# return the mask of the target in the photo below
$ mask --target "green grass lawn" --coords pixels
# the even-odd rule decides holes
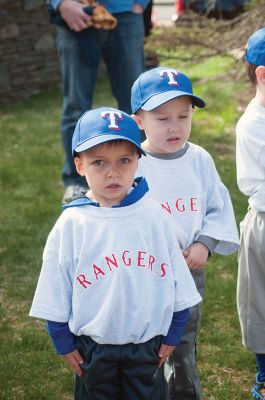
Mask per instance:
[[[0,315],[1,319],[0,332],[0,398],[33,400],[50,399],[72,399],[73,375],[61,358],[55,354],[42,321],[28,318],[28,314],[40,269],[42,252],[47,235],[60,212],[60,204],[63,192],[60,176],[63,159],[63,153],[59,133],[61,95],[59,91],[49,91],[25,101],[3,107],[0,113],[1,162],[0,235]],[[205,400],[240,400],[250,398],[249,391],[255,372],[254,357],[242,347],[240,331],[236,311],[236,291],[237,255],[227,257],[213,256],[206,269],[206,298],[204,306],[202,327],[198,342],[198,363]],[[192,67],[177,64],[177,68],[184,70],[193,80],[195,93],[203,97],[207,103],[207,109],[195,111],[191,140],[203,146],[212,154],[220,174],[230,191],[238,222],[242,219],[247,207],[247,199],[237,190],[235,168],[235,124],[242,110],[237,107],[245,105],[252,95],[248,83],[235,80],[225,73],[234,67],[231,58],[218,57]],[[115,106],[106,78],[98,80],[94,106],[105,105]],[[169,60],[162,65],[176,65],[176,60]]]

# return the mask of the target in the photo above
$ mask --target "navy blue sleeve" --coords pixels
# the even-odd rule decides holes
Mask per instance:
[[[58,10],[57,9],[62,0],[48,0],[45,2],[49,5],[47,6],[51,6],[54,10]]]
[[[182,336],[184,332],[185,327],[189,317],[189,308],[178,312],[174,312],[172,320],[167,336],[162,337],[161,342],[162,343],[168,345],[175,346],[179,343]]]
[[[62,323],[51,321],[47,321],[47,326],[48,332],[51,338],[53,345],[55,349],[58,354],[63,355],[71,352],[75,350],[76,350],[75,342],[75,338],[73,334],[70,332],[69,328],[68,323]]]

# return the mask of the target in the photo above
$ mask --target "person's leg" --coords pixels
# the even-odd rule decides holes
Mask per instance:
[[[239,262],[237,288],[237,305],[242,334],[242,340],[245,347],[256,354],[263,354],[265,351],[265,344],[264,340],[265,334],[265,270],[264,266],[265,260],[264,248],[265,238],[265,213],[257,213],[253,211],[249,211],[244,220],[240,225],[241,235],[241,243],[239,255]]]
[[[260,383],[261,382],[265,383],[265,354],[256,354],[256,361],[258,373],[257,375],[257,379]]]
[[[156,337],[145,343],[137,344],[130,343],[122,346],[121,369],[121,400],[134,400],[138,399],[145,400],[168,400],[167,392],[167,388],[163,373],[163,368],[158,368],[159,359],[158,352],[160,345],[160,337]]]
[[[75,400],[121,400],[120,394],[121,378],[120,370],[119,366],[120,356],[119,346],[105,345],[100,345],[88,337],[81,336],[76,338],[77,347],[84,359],[84,364],[82,364],[83,376],[80,378],[76,377],[75,382]]]
[[[190,309],[190,316],[181,341],[169,358],[165,366],[165,375],[168,382],[170,395],[171,400],[201,400],[201,393],[200,380],[197,372],[196,363],[196,338],[198,334],[201,321],[202,309],[202,305],[201,303]],[[192,273],[194,279],[198,290],[203,298],[204,294],[204,270],[201,269]]]
[[[144,19],[145,36],[148,36],[150,33],[153,26],[152,23],[152,16],[153,2],[154,1],[150,0],[145,10],[143,15]]]
[[[265,259],[264,255],[265,231],[265,213],[257,213],[250,210],[240,225],[240,240],[239,263],[237,285],[237,307],[241,327],[242,339],[243,345],[255,354],[258,370],[256,377],[256,381],[252,388],[251,393],[254,398],[262,400],[265,399],[265,390],[263,378],[265,379],[265,348],[264,344],[265,330],[265,305],[264,301],[265,293],[265,274],[264,263]]]
[[[144,70],[144,28],[143,15],[131,13],[123,13],[121,14],[116,14],[118,21],[117,27],[112,31],[110,31],[104,46],[104,53],[103,53],[111,83],[112,92],[118,103],[118,108],[130,114],[131,112],[131,88],[134,82]]]
[[[86,183],[85,179],[78,174],[73,161],[72,152],[72,137],[74,129],[78,119],[83,113],[91,108],[93,92],[100,60],[100,47],[97,46],[97,42],[93,30],[87,30],[81,35],[62,27],[57,28],[57,44],[61,67],[62,79],[63,101],[63,106],[61,124],[61,130],[62,140],[65,152],[66,159],[62,174],[62,179],[65,186],[74,185],[81,185],[85,187]],[[81,50],[80,43],[78,37],[82,39],[81,43],[86,43],[87,52]]]
[[[264,400],[265,398],[265,354],[256,354],[256,360],[257,368],[256,381],[252,388],[251,393],[254,398],[260,400]]]

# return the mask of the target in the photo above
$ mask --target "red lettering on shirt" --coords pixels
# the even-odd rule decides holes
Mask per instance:
[[[149,253],[148,251],[140,250],[133,252],[129,250],[125,250],[120,253],[113,253],[109,255],[106,255],[96,261],[99,264],[91,263],[89,266],[89,275],[82,273],[75,277],[76,281],[81,285],[83,289],[87,289],[89,286],[94,285],[95,281],[101,282],[102,278],[109,276],[113,276],[115,270],[120,270],[116,273],[122,273],[123,268],[134,266],[130,270],[134,274],[139,266],[138,271],[144,268],[151,273],[163,279],[167,275],[167,268],[170,268],[168,263],[163,262],[162,264],[162,260],[158,261],[156,257]],[[92,281],[88,280],[88,277],[93,280]],[[110,271],[113,274],[109,274]]]
[[[151,255],[150,254],[149,259],[148,267],[152,272],[153,268],[153,265],[155,261],[155,257]]]
[[[198,209],[196,207],[197,203],[197,199],[199,198],[195,197],[192,197],[194,198],[190,198],[190,207],[191,211],[198,211]]]
[[[91,285],[93,283],[87,280],[86,279],[85,275],[81,274],[77,276],[76,278],[79,283],[86,289],[89,286],[87,285]]]
[[[125,257],[125,254],[130,252],[127,250],[122,253],[122,258],[124,265],[129,266],[131,266],[131,259],[129,256],[127,260]]]
[[[112,268],[110,264],[111,264],[117,268],[118,268],[118,263],[114,254],[112,254],[112,259],[107,256],[105,258],[107,264],[110,271],[112,271]]]
[[[171,215],[174,209],[179,212],[181,213],[192,212],[197,212],[199,211],[198,206],[199,208],[199,201],[198,197],[188,197],[182,196],[184,197],[177,197],[172,204],[172,205],[167,201],[161,204],[162,209],[168,213]]]
[[[93,270],[96,278],[98,281],[98,275],[102,274],[100,275],[104,276],[105,274],[105,273],[101,268],[94,264],[93,265]]]
[[[142,257],[142,254],[146,254],[146,252],[144,251],[138,251],[137,264],[137,265],[141,267],[145,267],[145,264],[141,264],[141,261],[145,260],[144,259],[144,257]]]
[[[178,198],[176,201],[175,205],[177,210],[181,212],[184,212],[185,210],[185,206],[182,202],[182,204],[179,203],[182,201],[182,198]]]
[[[161,272],[161,274],[157,273],[158,276],[160,277],[164,277],[166,274],[166,267],[169,267],[168,264],[164,263],[163,262],[160,266],[162,274]]]
[[[166,202],[166,205],[162,203],[161,205],[163,209],[167,211],[167,212],[171,214],[171,208],[168,202]]]

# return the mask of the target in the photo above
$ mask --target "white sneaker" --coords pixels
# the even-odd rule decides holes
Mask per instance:
[[[67,204],[68,203],[72,200],[83,195],[83,194],[89,189],[81,185],[75,184],[76,185],[71,185],[67,186],[62,200],[63,204]]]

